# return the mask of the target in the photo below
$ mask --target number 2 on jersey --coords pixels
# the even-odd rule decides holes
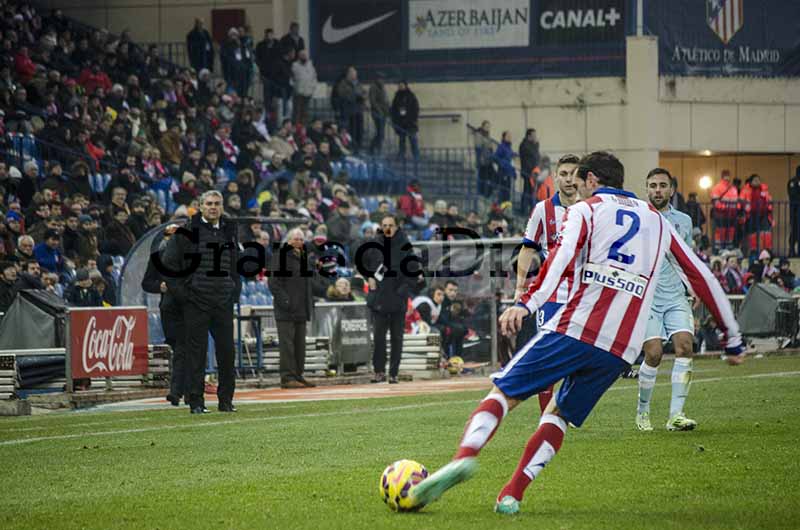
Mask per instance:
[[[640,226],[640,218],[635,212],[621,209],[616,211],[616,224],[619,226],[624,226],[624,218],[628,216],[631,220],[631,224],[627,232],[620,238],[611,245],[608,256],[608,259],[617,261],[630,266],[635,261],[635,255],[629,255],[621,253],[620,250],[624,245],[638,233]]]

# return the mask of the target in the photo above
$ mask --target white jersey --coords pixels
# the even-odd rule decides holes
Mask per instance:
[[[616,355],[631,363],[635,361],[641,350],[659,273],[667,254],[672,254],[685,282],[708,307],[726,336],[728,349],[741,346],[741,336],[731,307],[721,287],[709,269],[702,263],[665,218],[656,209],[626,191],[602,187],[589,199],[569,208],[558,245],[547,259],[539,276],[519,302],[533,312],[537,311],[556,290],[564,279],[577,274],[581,281],[573,284],[566,304],[544,325],[544,329],[561,333]]]

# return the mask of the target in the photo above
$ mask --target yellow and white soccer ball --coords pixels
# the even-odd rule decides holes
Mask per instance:
[[[458,356],[452,356],[448,361],[447,370],[448,368],[449,373],[453,375],[457,375],[462,373],[464,368],[464,362],[462,358]]]
[[[391,510],[403,512],[419,510],[423,506],[413,506],[409,494],[410,488],[428,477],[428,471],[423,465],[415,461],[403,459],[395,462],[387,467],[383,472],[380,481],[380,494],[383,501],[388,505]]]

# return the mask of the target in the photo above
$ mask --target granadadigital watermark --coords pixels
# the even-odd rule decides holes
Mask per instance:
[[[480,270],[488,259],[491,278],[516,277],[516,261],[504,256],[503,249],[509,247],[509,242],[499,238],[487,244],[476,232],[462,227],[447,227],[437,231],[439,245],[436,254],[441,257],[433,264],[429,247],[421,248],[419,253],[415,252],[414,244],[407,240],[399,247],[394,246],[390,238],[374,239],[362,243],[354,250],[352,266],[365,278],[372,277],[380,266],[384,277],[435,277],[446,278],[470,276]],[[159,252],[152,253],[150,259],[158,272],[168,278],[184,278],[197,273],[212,277],[228,277],[230,272],[222,268],[222,255],[233,250],[233,244],[206,243],[206,250],[213,251],[213,266],[211,270],[199,271],[201,260],[198,228],[191,230],[179,227],[173,235],[187,238],[194,249],[182,255],[183,267],[178,270],[166,266]],[[288,269],[287,260],[292,247],[287,244],[275,242],[270,245],[271,255],[278,255],[278,269],[270,269],[270,254],[265,246],[256,242],[247,242],[239,245],[239,255],[235,265],[235,271],[239,276],[248,279],[263,275],[268,276],[287,277],[297,273]],[[330,278],[337,277],[337,267],[347,267],[348,248],[340,243],[328,240],[323,243],[307,242],[306,249],[314,252],[320,265],[313,271],[306,260],[301,260],[299,275],[305,277],[317,274]],[[468,265],[458,268],[447,258],[454,242],[472,240],[473,246],[466,247],[474,254],[470,257],[460,256],[459,261]],[[403,258],[393,267],[392,252],[402,252]],[[516,255],[526,243],[516,243],[510,255]]]

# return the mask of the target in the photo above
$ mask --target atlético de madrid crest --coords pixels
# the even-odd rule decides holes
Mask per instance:
[[[745,0],[706,0],[706,19],[709,27],[720,39],[726,45],[743,26],[743,4]]]

